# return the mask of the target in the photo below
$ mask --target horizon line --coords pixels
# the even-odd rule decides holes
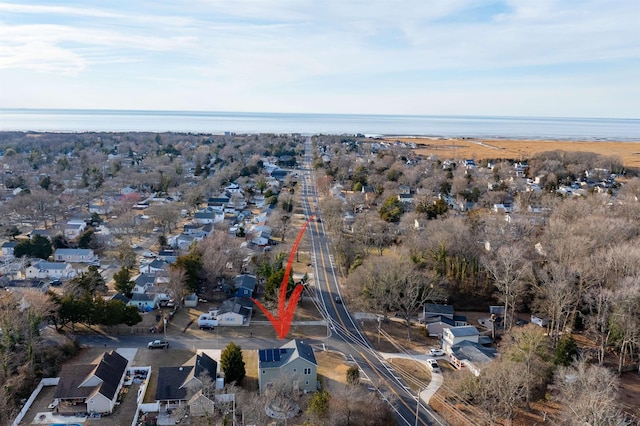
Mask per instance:
[[[241,111],[201,110],[177,110],[155,109],[125,109],[103,108],[37,108],[15,107],[0,107],[0,111],[53,112],[87,112],[110,113],[169,113],[192,114],[233,114],[266,115],[270,114],[281,115],[304,115],[327,116],[351,116],[355,117],[362,116],[399,117],[442,117],[465,118],[495,118],[518,119],[555,119],[600,120],[640,120],[640,117],[599,117],[577,116],[545,116],[523,115],[485,115],[463,114],[404,114],[382,113],[340,113],[318,112],[277,112]]]

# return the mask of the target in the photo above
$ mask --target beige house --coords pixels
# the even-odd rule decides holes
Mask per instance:
[[[294,339],[279,348],[267,349],[262,349],[258,350],[258,360],[259,390],[261,394],[272,385],[279,381],[291,382],[294,391],[312,392],[317,390],[317,362],[313,350],[311,346],[298,339]]]

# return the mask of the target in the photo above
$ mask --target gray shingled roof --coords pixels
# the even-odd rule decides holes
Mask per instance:
[[[456,337],[479,335],[479,332],[475,326],[464,326],[460,327],[453,327],[449,329],[453,336]]]
[[[244,288],[249,290],[252,292],[254,291],[257,280],[255,276],[246,274],[235,276],[234,281],[235,289]]]
[[[300,357],[315,365],[317,365],[316,359],[313,350],[310,345],[306,344],[302,341],[297,339],[293,339],[281,347],[280,348],[262,349],[258,351],[259,359],[259,368],[278,368],[285,365],[294,359]]]
[[[452,347],[451,350],[454,356],[461,361],[466,360],[475,365],[486,363],[494,359],[497,355],[496,349],[484,347],[473,342],[468,341],[464,341],[459,344]]]
[[[97,391],[112,401],[114,396],[128,363],[128,360],[113,350],[111,353],[105,353],[99,364],[79,365],[73,365],[67,364],[63,365],[60,374],[60,379],[55,392],[54,398],[67,399],[76,399],[85,398]],[[94,375],[102,380],[102,384],[95,386],[79,386],[89,378]]]
[[[183,384],[194,368],[193,366],[183,366],[179,367],[160,367],[158,371],[158,380],[155,397],[156,401],[177,400],[182,400],[186,399],[187,389],[182,387]]]
[[[202,373],[208,374],[211,379],[215,381],[217,374],[217,362],[206,354],[202,353],[197,355],[195,365],[194,375],[197,379]]]

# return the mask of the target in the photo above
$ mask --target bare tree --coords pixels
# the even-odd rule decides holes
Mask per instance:
[[[504,321],[505,329],[509,329],[512,323],[511,318],[515,317],[515,306],[520,303],[526,289],[526,283],[529,281],[531,273],[531,264],[525,257],[524,251],[520,248],[516,246],[501,246],[497,250],[493,251],[486,255],[483,261],[484,267],[490,275],[504,305],[505,316]]]
[[[218,230],[208,237],[199,242],[197,246],[197,250],[201,255],[204,269],[210,281],[212,282],[229,274],[237,274],[241,272],[243,261],[246,256],[244,250],[241,246],[242,240],[232,237],[226,231]]]
[[[168,290],[173,297],[177,307],[179,307],[183,299],[190,291],[187,285],[187,277],[186,272],[184,268],[178,266],[172,265],[169,271],[169,279],[167,287]]]
[[[147,210],[147,214],[153,217],[165,235],[169,233],[176,227],[180,220],[180,207],[174,203],[169,204],[159,204],[151,206]]]
[[[444,290],[438,283],[427,279],[406,256],[396,253],[382,258],[367,258],[362,266],[358,268],[350,278],[350,283],[360,283],[363,287],[353,293],[361,293],[365,303],[376,311],[381,313],[386,321],[389,312],[395,311],[402,315],[406,323],[408,339],[411,340],[411,320],[428,300],[441,300],[444,296]]]
[[[637,277],[627,277],[621,283],[621,287],[616,293],[616,298],[613,311],[611,317],[611,324],[613,336],[619,348],[620,353],[619,358],[618,372],[622,373],[626,357],[629,355],[633,358],[634,350],[640,350],[640,282]]]
[[[551,339],[552,347],[555,347],[561,333],[568,327],[573,309],[578,302],[578,295],[575,289],[575,275],[559,264],[550,260],[544,269],[538,273],[536,291],[537,298],[535,301],[538,311],[546,315],[549,321],[548,328]]]
[[[585,361],[580,361],[569,367],[559,367],[555,375],[554,386],[556,394],[555,398],[560,404],[560,410],[555,419],[561,424],[580,426],[585,425],[619,425],[624,424],[624,417],[617,400],[618,380],[613,373],[605,367],[590,365]]]
[[[525,389],[525,400],[528,408],[531,401],[532,392],[535,387],[544,383],[547,377],[551,366],[550,359],[550,351],[549,340],[543,329],[535,325],[530,324],[521,328],[513,328],[510,332],[503,340],[507,347],[504,355],[509,359],[519,363],[520,370],[524,377],[523,385]]]
[[[610,325],[615,299],[615,295],[611,290],[598,286],[587,292],[585,296],[585,304],[589,311],[589,315],[585,317],[586,327],[585,334],[593,340],[596,346],[598,363],[601,366],[604,362],[605,355],[610,343],[611,331]]]

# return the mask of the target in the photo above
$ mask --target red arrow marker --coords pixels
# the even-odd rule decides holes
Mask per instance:
[[[299,233],[296,239],[289,256],[287,265],[281,286],[279,295],[277,317],[270,312],[258,301],[251,297],[251,299],[261,310],[267,317],[274,328],[280,339],[284,339],[288,333],[292,323],[294,312],[303,289],[303,285],[297,284],[287,304],[286,296],[288,280],[293,262],[300,242],[310,222],[315,217],[315,213],[306,222]]]

